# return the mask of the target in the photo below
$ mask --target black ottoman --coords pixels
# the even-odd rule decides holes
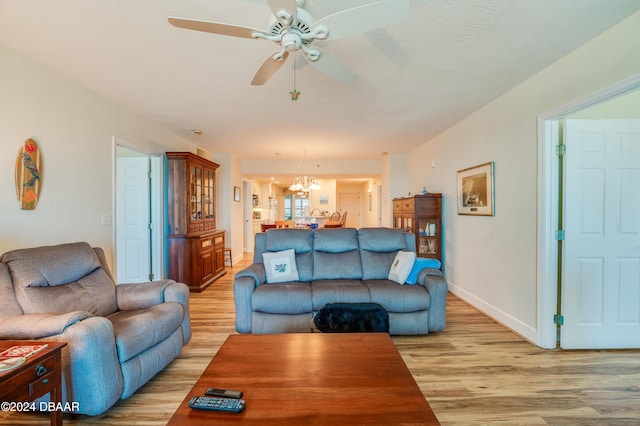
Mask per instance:
[[[389,316],[387,311],[380,305],[376,303],[330,303],[321,308],[312,320],[312,324],[318,331],[325,332],[345,332],[349,333],[356,332],[388,332],[389,328]]]

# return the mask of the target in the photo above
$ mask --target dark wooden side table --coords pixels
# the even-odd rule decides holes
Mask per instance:
[[[36,411],[35,405],[29,403],[49,393],[51,404],[44,408],[50,412],[51,425],[62,425],[63,419],[61,405],[62,392],[61,385],[61,350],[67,344],[57,342],[0,340],[0,352],[13,346],[48,343],[47,348],[27,358],[25,363],[11,370],[0,373],[0,399],[3,411]]]

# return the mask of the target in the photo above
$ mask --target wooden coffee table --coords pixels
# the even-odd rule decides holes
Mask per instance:
[[[168,425],[210,424],[317,424],[328,425],[351,424],[412,424],[439,425],[438,421],[390,338],[386,333],[310,333],[306,334],[230,335],[168,423]],[[195,410],[188,407],[190,397],[203,395],[208,387],[243,390],[246,407],[240,414],[233,413]]]

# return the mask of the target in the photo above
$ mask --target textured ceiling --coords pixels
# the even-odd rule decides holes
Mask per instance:
[[[290,99],[294,76],[292,59],[263,87],[248,84],[260,64],[274,48],[272,42],[221,36],[176,28],[167,23],[167,15],[209,20],[266,29],[271,12],[264,0],[14,0],[0,0],[0,41],[54,69],[85,86],[149,118],[211,152],[235,153],[241,159],[300,159],[305,148],[310,159],[378,159],[383,152],[406,153],[636,11],[640,9],[639,0],[412,0],[410,17],[404,21],[349,38],[322,43],[323,47],[344,61],[360,78],[348,86],[333,80],[309,66],[298,66],[295,85],[302,94],[296,103]],[[305,8],[317,19],[340,10],[372,2],[368,0],[307,0]],[[202,129],[203,135],[193,135],[190,129]]]

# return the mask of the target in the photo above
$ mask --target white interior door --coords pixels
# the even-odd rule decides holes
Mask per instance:
[[[254,239],[251,196],[252,192],[252,185],[249,181],[244,181],[243,184],[241,199],[243,203],[244,238],[245,241],[244,246],[244,252],[250,253],[254,252]]]
[[[150,244],[151,240],[150,219],[150,194],[149,159],[145,156],[140,157],[117,158],[117,222],[117,283],[132,283],[149,281],[151,272],[151,257]]]
[[[565,228],[564,256],[562,282],[562,312],[564,319],[560,340],[562,348],[640,348],[640,120],[567,120],[565,124],[566,164],[565,197]]]
[[[360,197],[358,193],[339,193],[338,200],[338,209],[342,215],[342,213],[347,212],[347,216],[346,220],[345,227],[357,228],[359,227],[360,207]]]

